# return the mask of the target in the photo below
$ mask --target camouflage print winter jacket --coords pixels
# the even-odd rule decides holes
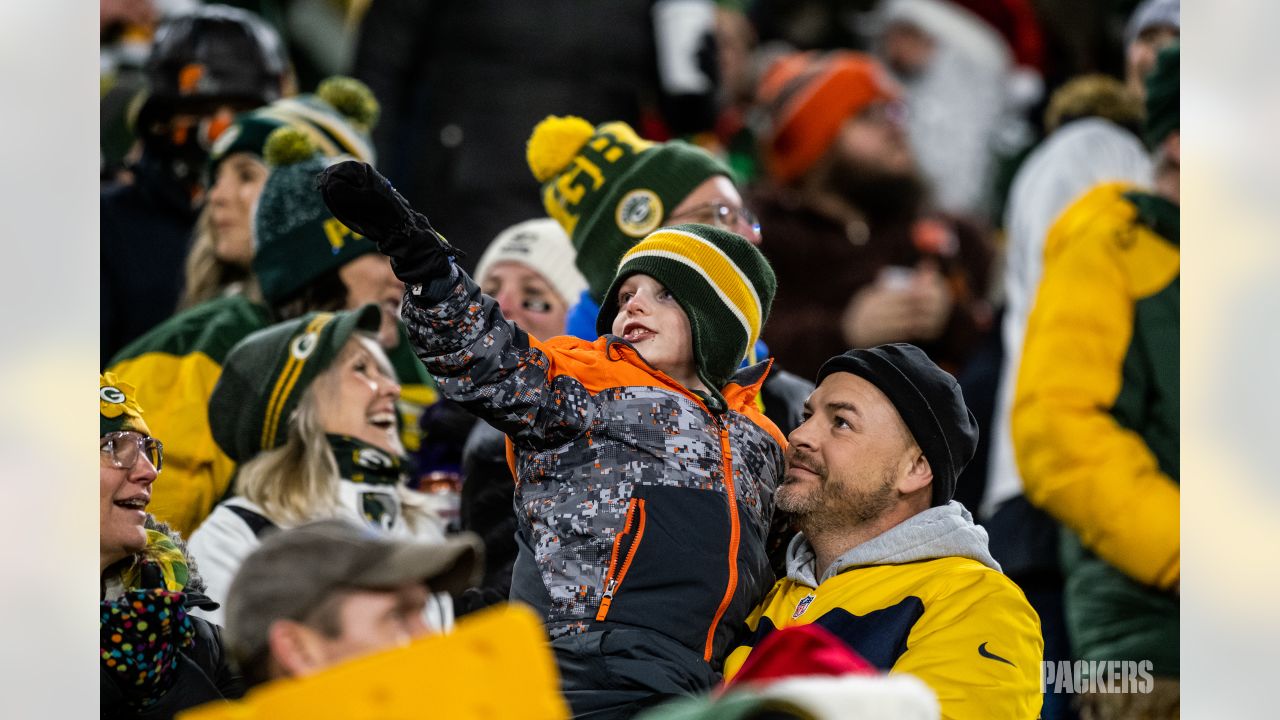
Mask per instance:
[[[493,298],[483,295],[469,277],[459,271],[457,282],[432,305],[418,286],[407,292],[404,315],[416,351],[444,394],[508,434],[508,455],[517,484],[515,497],[520,549],[512,580],[512,596],[541,610],[553,638],[614,626],[640,627],[666,634],[718,669],[733,635],[774,581],[764,550],[773,510],[773,493],[784,472],[784,438],[754,402],[768,369],[767,362],[743,369],[721,390],[727,410],[713,413],[704,400],[646,363],[631,345],[612,335],[590,342],[564,335],[542,343],[503,318]]]

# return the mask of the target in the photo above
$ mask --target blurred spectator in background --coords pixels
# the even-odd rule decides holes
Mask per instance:
[[[314,176],[330,162],[312,141],[310,132],[288,125],[274,130],[262,150],[269,170],[254,216],[256,246],[251,266],[265,302],[260,304],[241,294],[219,298],[182,312],[125,348],[112,360],[111,369],[123,379],[145,386],[143,401],[153,406],[152,421],[158,431],[175,438],[170,449],[170,479],[153,498],[157,516],[190,534],[226,493],[236,465],[215,443],[209,426],[208,403],[228,351],[245,336],[274,322],[295,318],[307,312],[353,309],[375,302],[383,310],[378,342],[388,351],[402,387],[398,408],[403,415],[404,444],[409,451],[418,449],[418,417],[436,398],[434,385],[402,336],[398,313],[404,287],[372,243],[351,233],[328,213],[314,187]]]
[[[992,322],[985,298],[992,255],[985,238],[970,226],[927,213],[928,185],[919,173],[903,125],[899,91],[874,58],[854,52],[792,54],[777,61],[763,79],[759,95],[767,118],[760,137],[768,178],[751,196],[766,231],[763,247],[780,279],[774,319],[765,330],[765,340],[780,361],[801,374],[815,374],[822,362],[850,346],[867,347],[887,342],[910,341],[921,345],[944,367],[955,373]]]
[[[174,313],[182,288],[182,269],[196,215],[205,195],[205,168],[210,143],[232,120],[235,112],[256,107],[281,97],[286,67],[277,35],[253,15],[224,6],[208,5],[168,20],[159,28],[146,68],[148,87],[133,125],[143,150],[132,170],[132,182],[105,186],[100,196],[101,285],[101,364],[129,342]]]
[[[979,515],[990,534],[992,551],[1008,575],[1020,584],[1041,617],[1046,643],[1046,661],[1072,660],[1066,636],[1056,523],[1026,502],[1016,464],[1009,420],[1027,321],[1040,282],[1045,238],[1051,225],[1068,205],[1101,181],[1124,181],[1145,189],[1151,182],[1151,160],[1138,137],[1143,115],[1142,103],[1117,79],[1092,74],[1067,83],[1053,95],[1045,123],[1049,136],[1025,161],[1014,180],[1005,218],[1007,250],[1004,277],[1005,308],[1001,319],[1003,358],[990,435],[990,461]],[[1042,713],[1045,720],[1067,717],[1068,697],[1062,694],[1047,693]]]
[[[987,219],[993,192],[996,155],[1011,155],[1033,140],[1031,128],[1023,119],[1025,109],[1038,99],[1040,89],[1018,90],[1015,71],[1014,58],[1008,43],[992,26],[973,13],[949,0],[888,0],[880,5],[876,20],[879,30],[875,46],[904,89],[908,136],[921,171],[929,183],[936,206],[946,212]]]
[[[1125,28],[1125,76],[1129,89],[1140,97],[1145,96],[1145,80],[1154,71],[1157,54],[1163,49],[1177,42],[1180,34],[1180,0],[1144,0],[1134,11]]]
[[[568,236],[554,219],[542,218],[519,223],[497,235],[478,262],[476,280],[482,291],[495,299],[504,316],[535,337],[546,340],[564,333],[568,305],[587,288],[587,283],[574,264],[574,251]],[[485,574],[479,589],[467,596],[465,611],[506,600],[509,594],[512,568],[518,550],[515,535],[517,526],[513,503],[515,484],[506,456],[506,436],[485,421],[475,422],[462,451],[462,528],[481,534],[485,543]]]
[[[868,15],[880,0],[755,0],[749,3],[749,14],[763,43],[780,42],[802,50],[825,49],[844,49],[867,50],[866,39],[863,27]]]
[[[470,271],[486,242],[506,226],[541,213],[535,186],[519,164],[529,128],[550,113],[569,113],[598,120],[617,118],[643,128],[648,135],[688,134],[711,131],[714,123],[717,76],[714,37],[715,4],[710,0],[617,0],[605,3],[561,0],[521,3],[481,0],[424,2],[420,0],[373,0],[361,24],[353,74],[368,83],[385,107],[385,118],[375,135],[383,171],[412,203],[432,207],[437,223],[450,229],[458,247],[470,255],[461,262]]]
[[[718,145],[739,186],[745,186],[754,180],[760,172],[758,154],[754,137],[748,122],[755,95],[756,77],[756,30],[737,2],[721,2],[716,5],[716,42],[720,80],[717,95],[718,108],[714,130]]]
[[[226,4],[247,10],[260,16],[281,35],[300,89],[312,89],[326,77],[336,74],[350,74],[359,20],[369,5],[371,0],[225,0]]]
[[[207,173],[211,183],[207,199],[197,221],[193,243],[185,264],[185,284],[181,305],[183,310],[224,295],[241,294],[258,303],[262,295],[250,271],[254,253],[253,214],[269,170],[262,156],[267,137],[277,127],[288,126],[302,130],[325,156],[349,155],[370,162],[376,162],[368,132],[377,122],[378,104],[365,85],[350,78],[335,76],[321,82],[315,93],[281,99],[262,108],[240,114],[212,145]]]
[[[478,579],[481,553],[479,540],[469,535],[431,543],[393,538],[346,520],[332,518],[273,533],[245,560],[234,580],[226,606],[228,647],[251,687],[278,678],[305,676],[354,657],[407,644],[411,639],[433,632],[423,616],[432,593],[459,593]]]
[[[1028,323],[1012,410],[1012,437],[1027,497],[1071,530],[1063,533],[1067,629],[1078,659],[1150,661],[1155,682],[1150,693],[1083,694],[1081,718],[1175,718],[1179,716],[1179,600],[1180,564],[1179,417],[1180,179],[1179,48],[1175,45],[1163,51],[1147,83],[1145,141],[1154,153],[1154,191],[1122,183],[1102,183],[1071,204],[1050,229],[1045,244],[1043,276]]]
[[[201,558],[211,593],[224,597],[240,564],[270,528],[295,526],[313,520],[339,516],[403,536],[434,540],[443,539],[443,524],[419,494],[408,489],[405,451],[398,434],[395,405],[400,389],[385,353],[375,339],[382,319],[378,308],[371,305],[351,312],[311,313],[252,334],[231,350],[209,403],[210,425],[219,447],[240,467],[234,484],[237,496],[220,503],[190,538],[193,552]],[[451,605],[444,603],[443,627],[452,622]],[[214,611],[207,616],[219,622],[223,615]]]
[[[176,712],[210,701],[242,695],[241,680],[225,658],[219,628],[187,613],[192,608],[215,608],[219,605],[204,595],[204,582],[180,535],[146,512],[151,490],[163,466],[163,447],[144,422],[134,388],[108,373],[100,376],[100,696],[102,718],[172,718]]]

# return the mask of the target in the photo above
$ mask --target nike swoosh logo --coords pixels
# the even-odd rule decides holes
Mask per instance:
[[[984,642],[978,646],[978,653],[983,657],[991,659],[1008,664],[1015,667],[1014,663],[987,650],[986,647],[988,643]]]

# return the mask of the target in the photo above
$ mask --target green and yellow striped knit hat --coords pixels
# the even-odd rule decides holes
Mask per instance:
[[[210,400],[208,414],[213,437],[221,449],[235,462],[244,463],[260,452],[281,445],[287,437],[290,417],[308,388],[318,375],[329,367],[343,347],[356,331],[377,332],[381,322],[381,310],[371,303],[355,311],[333,313],[315,312],[255,332],[238,343],[228,354]]]
[[[100,438],[112,432],[123,431],[134,431],[150,437],[150,431],[142,417],[142,410],[137,401],[136,389],[130,384],[120,380],[112,373],[108,372],[100,374]]]
[[[541,195],[547,214],[559,222],[571,239],[576,253],[575,263],[587,281],[594,299],[601,300],[621,257],[633,244],[667,222],[667,217],[698,185],[715,176],[732,177],[728,167],[703,149],[678,140],[663,143],[644,140],[626,123],[617,121],[594,126],[578,116],[548,116],[535,127],[527,143],[527,160],[534,177],[542,184]]]
[[[617,294],[623,281],[631,275],[644,274],[658,281],[672,294],[688,316],[693,336],[693,348],[699,376],[710,389],[718,390],[724,386],[757,340],[767,319],[776,288],[775,276],[766,258],[744,238],[731,232],[702,224],[684,224],[658,230],[647,236],[624,254],[597,316],[597,333],[609,334],[619,309]]]

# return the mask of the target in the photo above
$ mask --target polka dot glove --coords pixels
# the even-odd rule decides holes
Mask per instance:
[[[130,701],[145,706],[159,700],[175,681],[179,650],[193,645],[195,632],[193,624],[185,609],[183,594],[160,589],[139,589],[126,592],[119,600],[100,602],[100,655],[104,668]]]

